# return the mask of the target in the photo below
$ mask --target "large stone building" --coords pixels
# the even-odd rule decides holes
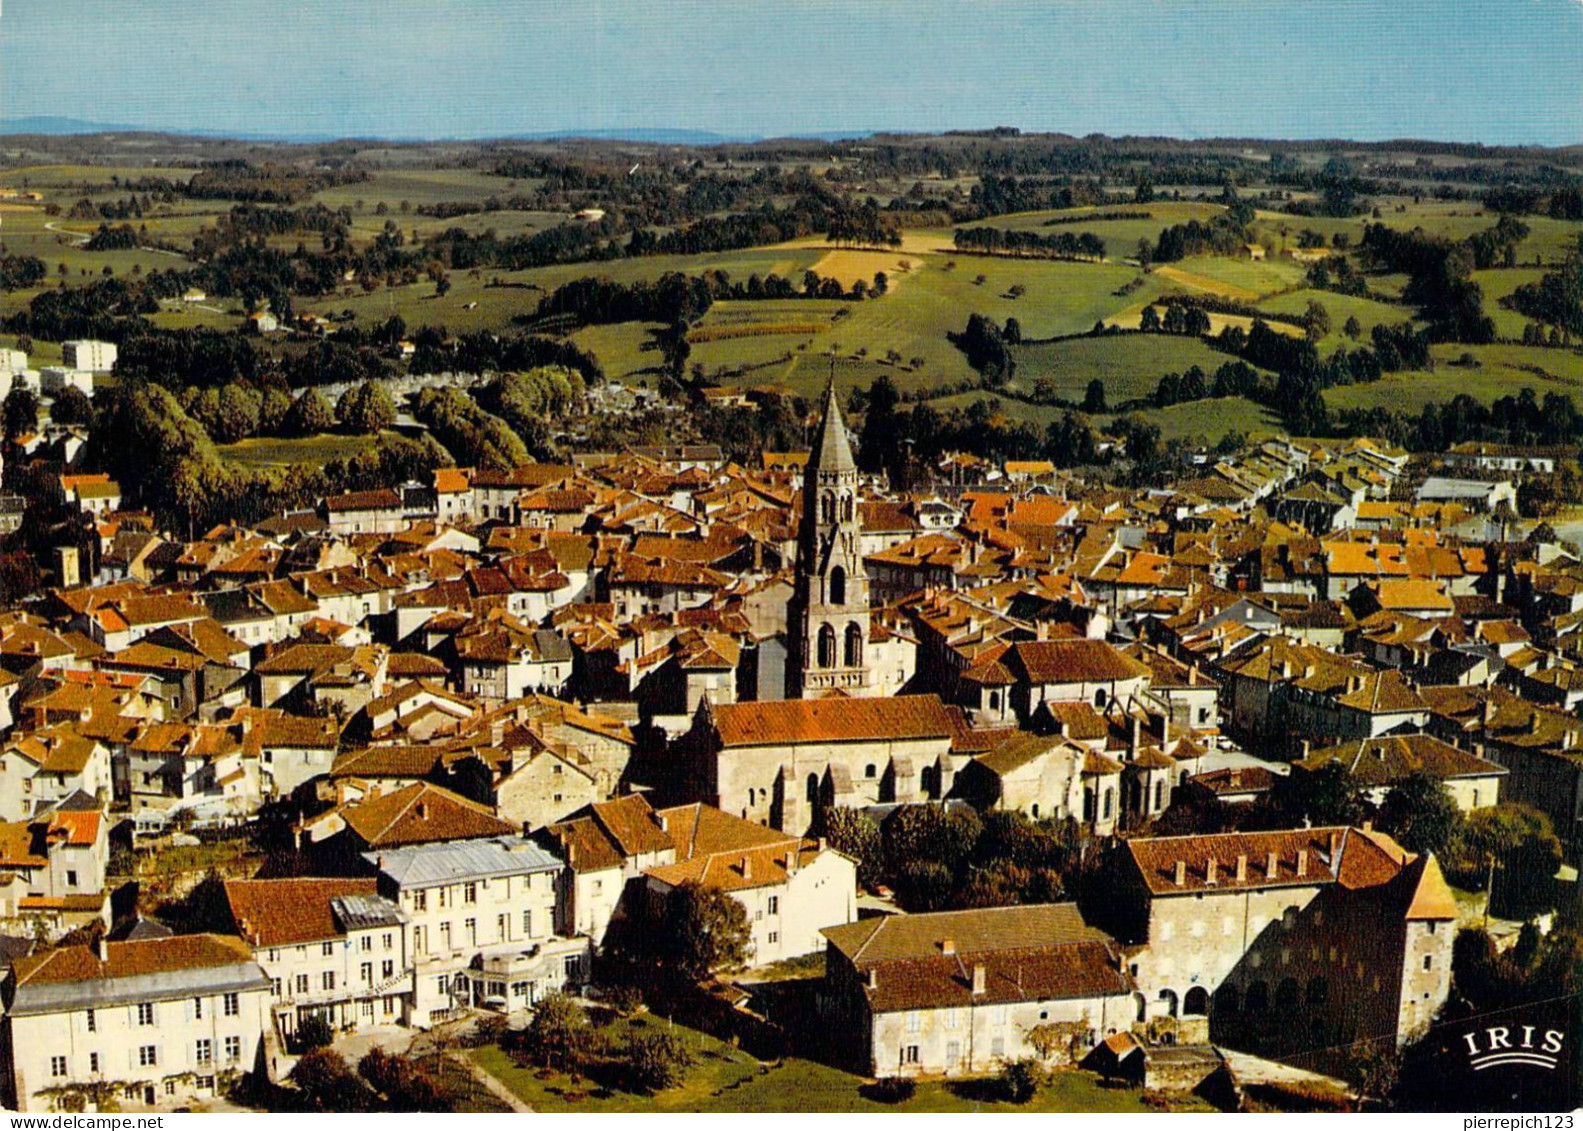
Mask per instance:
[[[126,1100],[148,1105],[175,1103],[190,1097],[213,1097],[221,1080],[260,1068],[269,1010],[270,981],[240,939],[202,934],[59,948],[16,961],[2,986],[5,1014],[0,1026],[0,1059],[11,1068],[4,1080],[6,1105],[20,1111],[82,1110],[84,1104]]]
[[[408,1023],[424,1028],[459,1016],[469,1007],[486,1004],[506,1012],[528,1009],[540,998],[564,988],[582,988],[590,975],[590,940],[582,936],[567,938],[557,936],[557,894],[563,862],[540,846],[516,835],[409,845],[366,854],[365,861],[378,870],[378,891],[407,917],[414,981]]]
[[[804,474],[793,593],[789,608],[789,655],[786,695],[788,699],[809,698],[833,692],[860,696],[874,693],[866,655],[870,632],[868,581],[862,553],[858,472],[832,383],[827,389],[822,421]]]
[[[1036,1054],[1032,1037],[1044,1026],[1083,1049],[1132,1024],[1132,984],[1113,940],[1087,925],[1073,903],[878,917],[828,929],[827,972],[819,1004],[834,1033],[846,1042],[847,1058],[860,1073],[876,1076],[988,1073],[1004,1062]]]
[[[1456,906],[1434,856],[1413,856],[1385,835],[1355,828],[1336,827],[1127,840],[1122,851],[1113,896],[1117,936],[1133,947],[1130,969],[1138,987],[1137,1018],[1173,1017],[1185,1027],[1184,1036],[1284,1059],[1301,1056],[1319,1068],[1339,1068],[1324,1052],[1368,1040],[1398,1044],[1421,1033],[1449,995]]]
[[[407,948],[407,918],[392,902],[377,893],[375,879],[291,878],[270,880],[227,881],[225,892],[233,925],[271,981],[272,1011],[277,1032],[287,1038],[310,1016],[320,1017],[335,1029],[406,1021],[414,981]]]
[[[959,713],[932,694],[878,699],[809,699],[701,707],[689,737],[699,793],[728,813],[794,833],[807,832],[823,806],[855,807],[883,803],[941,799],[968,756],[953,754],[953,745],[966,728]]]

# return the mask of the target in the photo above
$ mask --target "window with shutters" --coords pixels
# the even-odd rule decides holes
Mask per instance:
[[[212,1040],[208,1038],[196,1040],[195,1053],[195,1062],[199,1065],[206,1065],[212,1062],[213,1054]]]
[[[224,1037],[225,1055],[228,1062],[235,1062],[241,1060],[241,1036],[234,1035]]]
[[[223,1000],[224,1008],[224,1015],[228,1017],[239,1015],[239,995],[235,992],[225,993]]]
[[[136,1006],[137,1024],[144,1027],[154,1025],[155,1021],[154,1005],[150,1003],[141,1003]]]
[[[144,1067],[157,1066],[158,1060],[157,1051],[157,1047],[153,1045],[145,1045],[139,1047],[138,1057],[140,1066]]]
[[[51,1076],[56,1078],[65,1077],[68,1073],[68,1067],[67,1058],[63,1056],[52,1056],[50,1061],[51,1065]]]

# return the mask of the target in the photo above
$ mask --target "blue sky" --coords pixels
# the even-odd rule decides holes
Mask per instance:
[[[46,115],[174,129],[353,136],[472,137],[575,129],[688,128],[736,136],[1013,126],[1029,130],[1206,136],[1426,138],[1493,143],[1583,144],[1583,0],[843,0],[187,0],[0,0],[0,118]]]

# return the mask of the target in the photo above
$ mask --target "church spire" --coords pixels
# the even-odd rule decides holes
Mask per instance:
[[[824,402],[824,407],[818,434],[814,442],[811,469],[823,473],[855,471],[856,467],[847,430],[842,417],[833,380],[827,384]]]

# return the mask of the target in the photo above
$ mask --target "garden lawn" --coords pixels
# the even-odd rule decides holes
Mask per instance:
[[[1094,1075],[1077,1072],[1061,1072],[1030,1104],[1021,1106],[984,1099],[982,1082],[922,1082],[912,1100],[892,1106],[867,1099],[858,1091],[867,1081],[852,1074],[805,1059],[791,1058],[774,1065],[763,1065],[748,1054],[700,1032],[679,1025],[675,1027],[700,1059],[681,1086],[651,1097],[604,1089],[587,1080],[576,1086],[588,1093],[583,1101],[567,1101],[566,1094],[573,1090],[567,1077],[557,1072],[542,1081],[534,1069],[521,1069],[497,1047],[489,1046],[469,1052],[475,1062],[536,1111],[549,1112],[938,1112],[1001,1111],[1044,1112],[1077,1111],[1138,1112],[1147,1110],[1137,1089],[1104,1086]],[[662,1019],[646,1017],[635,1019],[644,1024],[666,1025]],[[618,1040],[627,1022],[616,1021],[611,1027]]]

